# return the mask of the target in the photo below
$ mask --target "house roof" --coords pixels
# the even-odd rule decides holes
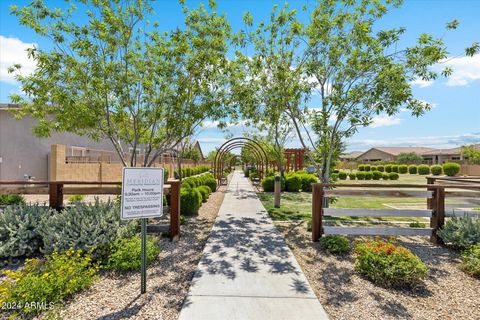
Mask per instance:
[[[0,110],[7,110],[18,109],[19,107],[19,105],[17,104],[10,104],[0,103]]]
[[[457,147],[455,148],[440,149],[436,149],[426,152],[422,153],[422,155],[454,155],[461,154],[462,150],[462,148],[461,147]],[[479,144],[475,144],[472,146],[476,149],[480,150],[480,143]]]
[[[414,153],[421,154],[435,150],[434,148],[424,147],[375,147],[370,149],[363,153],[364,154],[370,151],[375,149],[380,151],[391,155],[396,156],[402,153]]]
[[[340,157],[340,158],[349,159],[354,159],[358,157],[359,156],[365,152],[362,151],[353,151],[351,152],[342,154]]]

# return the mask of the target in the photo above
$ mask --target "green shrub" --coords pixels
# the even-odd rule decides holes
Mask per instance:
[[[4,279],[0,285],[0,302],[8,304],[13,303],[17,305],[22,305],[21,313],[28,315],[32,315],[53,307],[59,302],[79,291],[91,285],[96,278],[97,267],[92,265],[90,254],[84,254],[80,251],[69,250],[63,253],[59,253],[55,252],[47,256],[45,260],[35,259],[27,259],[24,266],[17,271],[3,271],[9,279]],[[33,302],[43,305],[46,308],[29,307]]]
[[[14,207],[7,207],[0,214],[0,259],[5,260],[25,256],[31,256],[37,253],[42,243],[42,239],[37,230],[39,222],[44,215],[49,216],[52,212],[37,205],[29,206],[21,205]]]
[[[208,199],[211,192],[211,189],[207,186],[199,186],[198,189],[200,192],[202,196],[202,202],[207,202]]]
[[[199,188],[181,188],[180,196],[181,206],[181,215],[192,215],[197,214],[200,207],[202,203],[202,195],[198,189]]]
[[[164,169],[164,183],[166,183],[168,181],[169,177],[169,170],[165,168]]]
[[[192,168],[189,167],[185,169],[186,175],[186,177],[189,177],[193,175]]]
[[[25,200],[23,196],[24,195],[14,194],[8,194],[4,195],[0,194],[0,205],[18,205],[25,204]]]
[[[463,252],[462,257],[462,261],[461,266],[463,270],[472,275],[476,277],[480,278],[480,244],[476,244],[478,245],[472,246]]]
[[[381,179],[383,174],[381,173],[383,172],[378,171],[374,171],[372,172],[373,176],[372,175],[373,180],[379,180]]]
[[[356,178],[356,174],[352,172],[348,174],[350,175],[349,176],[350,180],[355,180]]]
[[[456,163],[451,162],[447,162],[442,165],[443,171],[447,176],[454,176],[458,174],[460,170],[460,165]]]
[[[362,165],[358,165],[358,171],[365,171],[365,165],[361,164]]]
[[[392,172],[392,166],[391,164],[387,164],[386,166],[385,164],[385,172],[388,173]]]
[[[330,177],[331,182],[336,182],[338,179],[338,173],[332,173]]]
[[[365,180],[365,173],[366,172],[360,171],[356,173],[356,176],[357,180]]]
[[[249,176],[249,169],[245,169],[244,171],[244,175],[247,179]]]
[[[434,175],[441,175],[442,173],[442,166],[438,165],[432,165],[430,168],[431,174]]]
[[[367,171],[371,171],[371,166],[369,165],[364,165],[364,171],[369,172]]]
[[[398,180],[399,178],[399,174],[395,172],[391,172],[387,175],[389,176],[389,180]]]
[[[386,171],[385,170],[385,167],[382,165],[378,165],[377,167],[377,171],[382,172]]]
[[[342,171],[338,173],[338,176],[340,180],[346,180],[347,178],[347,173]]]
[[[374,172],[372,171],[377,171],[377,166],[371,166],[370,169],[370,171]]]
[[[76,249],[89,250],[96,248],[93,252],[93,257],[98,260],[102,260],[108,256],[108,249],[111,243],[120,238],[133,235],[138,224],[136,220],[121,221],[120,216],[120,209],[118,205],[111,202],[100,202],[97,197],[94,204],[77,203],[75,206],[67,207],[60,212],[56,212],[50,215],[43,215],[40,223],[39,232],[42,238],[43,244],[42,250],[48,254],[54,251],[64,251],[70,248]]]
[[[391,172],[393,172],[398,173],[399,171],[399,166],[397,165],[391,165]]]
[[[470,216],[466,215],[463,217],[454,217],[448,220],[447,221],[443,228],[437,231],[438,236],[442,239],[444,243],[451,245],[456,248],[463,249],[467,248],[473,245],[480,244],[480,216]]]
[[[417,171],[419,175],[426,175],[430,174],[430,167],[428,165],[422,164],[417,167]]]
[[[83,202],[85,198],[85,196],[83,195],[77,194],[75,195],[71,195],[69,198],[69,202],[70,204],[74,204],[78,202]]]
[[[133,237],[121,239],[117,240],[112,246],[110,255],[107,263],[106,268],[118,271],[140,270],[141,266],[141,239],[138,235]],[[147,237],[146,249],[147,257],[147,265],[150,265],[158,256],[160,252],[156,239],[152,237]]]
[[[286,179],[286,190],[290,192],[299,192],[302,187],[302,181],[301,176],[297,174],[295,174],[288,176]]]
[[[320,238],[320,247],[324,250],[332,254],[345,254],[349,252],[350,250],[350,243],[348,239],[346,237],[337,235],[327,235],[325,236]]]
[[[356,252],[355,265],[356,270],[367,277],[373,282],[377,284],[389,287],[410,287],[415,285],[427,276],[429,271],[426,265],[422,262],[420,258],[404,247],[398,246],[388,242],[380,241],[371,241],[357,244],[355,248]]]
[[[408,172],[411,174],[417,174],[417,166],[415,165],[409,165],[408,168]]]
[[[386,173],[382,174],[382,179],[385,180],[389,180],[389,173]]]
[[[406,174],[408,171],[408,165],[399,165],[398,168],[398,173],[402,174]]]
[[[307,192],[311,192],[312,190],[312,184],[314,183],[318,183],[318,179],[316,175],[312,174],[303,174],[301,175],[302,185],[302,191]]]
[[[213,192],[215,192],[217,189],[217,183],[216,179],[212,176],[207,176],[204,181],[204,185],[209,187],[212,191]]]
[[[365,173],[365,180],[372,180],[373,178],[373,173],[369,171],[368,171],[366,172]]]
[[[425,225],[427,224],[416,221],[414,221],[409,224],[409,227],[414,228],[424,228],[427,226]]]
[[[265,178],[262,181],[262,187],[265,193],[266,192],[274,192],[274,177],[270,176]]]

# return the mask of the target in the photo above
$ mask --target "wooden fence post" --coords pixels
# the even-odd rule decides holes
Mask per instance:
[[[433,205],[432,202],[433,198],[427,198],[427,209],[433,209]],[[434,185],[436,179],[431,177],[427,177],[427,184],[430,185]],[[428,188],[427,186],[427,191],[433,191],[436,189]]]
[[[170,238],[173,242],[173,240],[178,240],[180,236],[180,187],[181,189],[180,181],[176,180],[177,181],[171,181],[169,182],[171,186],[170,193]]]
[[[49,182],[49,207],[58,211],[60,211],[63,207],[63,184],[53,182]]]
[[[437,230],[444,226],[445,220],[445,190],[442,186],[442,188],[436,188],[433,194],[432,201],[432,205],[433,209],[432,216],[430,222],[430,226],[432,229],[431,241],[436,244],[443,244],[443,241],[439,238],[437,234]]]
[[[312,203],[312,241],[317,242],[323,233],[323,228],[322,224],[323,214],[324,191],[321,184],[313,184]]]

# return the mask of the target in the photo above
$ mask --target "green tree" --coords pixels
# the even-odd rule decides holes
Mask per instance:
[[[370,125],[377,114],[395,115],[401,107],[409,109],[413,116],[420,116],[432,106],[413,97],[410,82],[416,79],[432,80],[441,75],[448,76],[453,72],[448,66],[439,72],[432,67],[447,57],[448,52],[443,40],[424,33],[419,36],[415,45],[404,47],[401,43],[401,37],[405,32],[405,28],[397,28],[378,30],[375,25],[391,8],[401,5],[402,1],[365,0],[360,2],[348,0],[325,0],[317,2],[310,12],[310,20],[303,25],[297,21],[295,11],[282,10],[278,12],[275,7],[269,24],[259,23],[259,30],[268,25],[268,32],[257,32],[258,36],[253,42],[260,67],[284,57],[284,64],[275,64],[274,72],[267,72],[259,83],[264,85],[279,84],[272,90],[283,98],[281,103],[273,103],[278,109],[275,114],[284,113],[288,115],[304,148],[312,151],[310,158],[317,168],[323,182],[329,182],[331,168],[341,150],[342,141],[356,133],[359,127]],[[475,43],[465,51],[467,55],[472,55],[479,51],[479,43]],[[315,94],[320,98],[320,105],[307,107]],[[459,22],[455,20],[447,24],[447,29],[455,29]],[[251,95],[245,94],[246,100],[257,101]],[[277,76],[285,81],[272,81]],[[252,19],[247,15],[246,22],[251,23]],[[244,61],[249,69],[252,63]],[[256,61],[252,58],[243,60]],[[240,40],[246,38],[240,35]]]
[[[16,79],[20,82],[24,95],[12,95],[10,100],[23,106],[19,116],[28,114],[40,120],[33,132],[39,136],[48,136],[53,131],[69,131],[96,139],[106,138],[110,140],[125,166],[137,166],[136,152],[132,152],[129,160],[124,149],[130,146],[134,151],[142,144],[146,150],[142,166],[151,166],[159,155],[172,150],[187,137],[191,136],[205,119],[221,119],[229,112],[223,100],[226,96],[229,63],[226,57],[230,28],[225,16],[217,14],[214,1],[210,1],[209,9],[201,5],[193,11],[184,6],[185,26],[169,32],[160,32],[157,23],[149,26],[148,19],[153,13],[149,0],[83,0],[80,5],[88,17],[85,24],[78,23],[73,14],[78,9],[73,4],[65,11],[47,6],[43,0],[33,0],[30,4],[21,8],[12,5],[11,13],[18,17],[20,24],[34,30],[37,35],[51,39],[53,50],[33,48],[27,54],[36,61],[37,67],[31,75],[16,75]],[[15,72],[22,66],[14,65],[9,72]]]
[[[396,161],[401,164],[419,164],[422,162],[423,158],[422,156],[414,152],[409,152],[411,153],[401,153],[397,155]]]
[[[471,144],[473,145],[468,145],[462,146],[461,151],[462,155],[464,158],[468,158],[467,161],[472,164],[480,164],[480,147],[479,145]]]

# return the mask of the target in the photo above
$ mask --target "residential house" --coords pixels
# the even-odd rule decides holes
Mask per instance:
[[[402,153],[416,153],[421,155],[426,152],[429,152],[435,150],[434,148],[422,147],[375,147],[368,150],[360,155],[355,160],[360,161],[367,163],[371,163],[379,161],[388,162],[395,161],[397,156]]]

